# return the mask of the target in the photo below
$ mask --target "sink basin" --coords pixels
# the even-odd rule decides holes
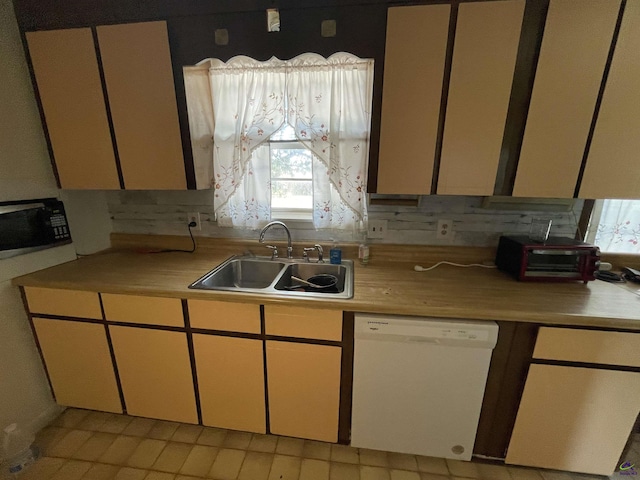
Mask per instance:
[[[190,285],[189,288],[196,289],[230,291],[289,297],[296,296],[322,298],[335,298],[346,299],[353,297],[353,262],[348,260],[339,265],[310,263],[295,259],[280,259],[272,260],[268,257],[233,256]],[[292,275],[306,280],[318,274],[328,274],[333,275],[338,279],[334,288],[319,290],[312,287],[295,287],[302,285],[297,281],[291,279]]]
[[[301,286],[301,282],[292,279],[293,276],[306,280],[316,275],[327,274],[334,275],[337,279],[336,286],[322,291],[322,293],[342,293],[345,289],[345,282],[347,275],[347,268],[345,265],[323,264],[299,263],[295,263],[287,266],[284,272],[274,286],[275,289],[281,291],[289,291],[292,287]],[[306,287],[304,290],[308,293],[317,293],[320,291],[311,287]]]
[[[254,289],[263,289],[269,287],[281,272],[285,264],[277,261],[268,261],[250,258],[232,258],[219,266],[213,270],[196,282],[201,288],[212,289],[235,289],[239,288]]]

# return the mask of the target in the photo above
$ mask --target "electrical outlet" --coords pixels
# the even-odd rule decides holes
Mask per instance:
[[[437,223],[436,235],[436,239],[444,243],[452,243],[454,234],[453,227],[453,221],[446,219],[439,219]]]
[[[368,225],[368,239],[383,239],[386,233],[388,221],[386,220],[369,220]]]
[[[198,212],[191,212],[187,214],[187,223],[195,222],[196,226],[195,227],[191,227],[192,230],[201,230],[201,222],[200,213]]]

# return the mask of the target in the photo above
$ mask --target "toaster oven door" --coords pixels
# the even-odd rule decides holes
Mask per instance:
[[[532,278],[541,277],[550,278],[550,277],[571,279],[576,278],[582,278],[586,262],[587,256],[591,254],[590,250],[562,249],[535,249],[529,251],[527,255],[527,265],[523,276]]]

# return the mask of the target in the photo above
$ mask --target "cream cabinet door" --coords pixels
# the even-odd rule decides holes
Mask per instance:
[[[111,336],[126,406],[127,413],[132,415],[188,423],[198,423],[192,372],[188,347],[186,333],[145,328],[115,326],[109,325]]]
[[[219,336],[200,334],[194,334],[193,339],[203,425],[261,433],[266,433],[265,388],[263,349],[263,340]]]
[[[551,0],[545,26],[541,48],[512,196],[529,197],[573,198],[598,95],[618,15],[621,0]]]
[[[461,3],[459,7],[444,128],[437,193],[460,195],[493,195],[512,86],[525,2],[524,0],[506,0],[493,2]]]
[[[640,373],[634,372],[534,364],[530,367],[506,458],[506,463],[609,476],[613,473],[640,410]]]
[[[612,62],[594,132],[579,193],[579,198],[640,198],[640,134],[640,87],[640,55],[640,0],[628,0],[625,8]]]
[[[96,27],[105,79],[120,161],[126,189],[186,189],[186,180],[175,92],[166,22],[161,21]]]
[[[27,32],[26,37],[36,81],[61,187],[67,189],[119,189],[120,187],[106,107],[92,33],[89,28]]]
[[[33,324],[57,403],[66,406],[118,413],[122,413],[122,407],[104,325],[94,323],[38,318],[33,318]]]
[[[388,9],[384,72],[377,192],[384,194],[430,194],[436,146],[450,13],[450,5],[396,6]]]
[[[341,347],[276,341],[266,341],[266,347],[270,428],[272,434],[304,438],[329,442],[337,442],[339,412],[341,361]]]

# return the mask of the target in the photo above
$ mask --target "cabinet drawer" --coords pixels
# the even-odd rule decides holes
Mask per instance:
[[[592,363],[625,366],[640,367],[640,334],[632,333],[541,327],[539,331],[534,351],[533,357],[540,359]]]
[[[184,327],[184,320],[181,300],[174,298],[148,297],[143,296],[112,294],[101,294],[106,319],[112,321],[125,322],[141,324],[158,325],[180,327]]]
[[[260,317],[260,307],[256,304],[250,304],[202,300],[188,300],[188,305],[190,324],[192,328],[228,331],[261,334]]]
[[[69,290],[34,287],[25,287],[25,292],[30,312],[36,314],[43,314],[95,319],[102,319],[102,315],[98,293],[93,292]]]
[[[273,335],[316,339],[342,341],[342,311],[280,306],[270,305],[265,305],[265,331],[267,335]]]

